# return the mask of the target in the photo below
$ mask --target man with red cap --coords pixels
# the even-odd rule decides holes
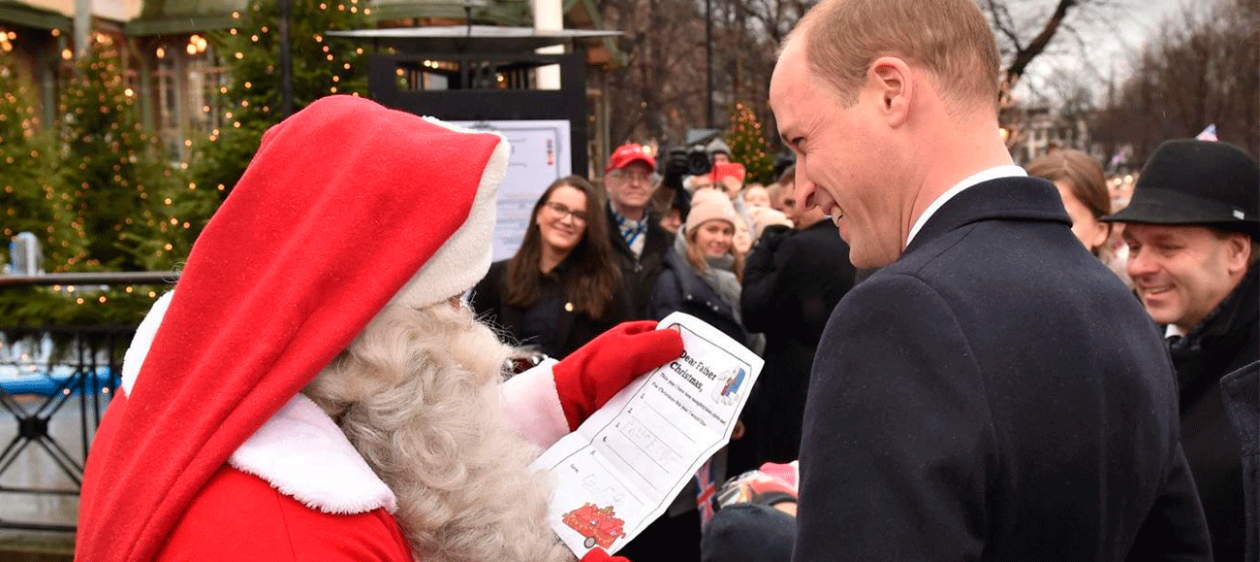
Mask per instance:
[[[621,325],[568,356],[502,382],[501,371],[511,351],[458,300],[489,268],[495,194],[506,167],[509,145],[497,134],[465,131],[353,97],[337,96],[318,101],[268,131],[244,176],[199,237],[176,288],[154,304],[125,357],[123,380],[96,434],[83,483],[76,560],[88,562],[220,560],[317,561],[572,560],[546,523],[547,483],[528,466],[537,452],[577,426],[633,378],[681,354],[679,335],[646,322]],[[582,558],[589,561],[609,558],[597,549]]]
[[[672,239],[668,232],[650,217],[649,206],[657,186],[654,178],[655,162],[647,147],[636,144],[624,144],[614,151],[606,167],[605,184],[609,197],[608,221],[610,239],[634,313],[638,318],[648,318],[647,309],[652,290],[662,270],[665,253],[669,251]]]

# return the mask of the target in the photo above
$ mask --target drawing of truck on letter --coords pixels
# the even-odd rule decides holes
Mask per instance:
[[[587,501],[583,506],[564,514],[562,521],[585,538],[583,546],[589,549],[598,544],[601,548],[609,549],[615,540],[626,535],[623,531],[624,521],[615,517],[612,505],[601,508]]]

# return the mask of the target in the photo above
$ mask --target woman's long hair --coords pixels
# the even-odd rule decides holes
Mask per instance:
[[[709,267],[706,257],[696,243],[698,232],[705,222],[686,231],[685,235],[686,243],[686,258],[689,264],[699,272]],[[742,283],[742,275],[744,264],[744,256],[734,251],[734,246],[732,242],[732,247],[727,251],[733,258],[732,271],[738,280]]]
[[[583,236],[567,258],[570,264],[576,271],[576,280],[568,289],[568,297],[574,304],[576,311],[596,320],[604,319],[611,310],[615,295],[621,281],[620,271],[614,263],[608,235],[608,226],[601,196],[590,182],[576,175],[572,175],[553,182],[540,197],[532,211],[529,226],[519,251],[507,262],[506,286],[501,288],[506,292],[505,302],[513,306],[530,307],[539,299],[542,274],[539,269],[542,255],[542,241],[537,219],[544,205],[555,190],[562,186],[581,190],[586,196],[586,224]]]
[[[1045,155],[1034,160],[1025,168],[1029,176],[1040,178],[1053,182],[1060,182],[1066,185],[1076,199],[1080,201],[1096,219],[1100,218],[1111,213],[1111,203],[1102,167],[1096,160],[1084,152],[1073,149],[1060,149],[1053,153]],[[1106,250],[1105,244],[1091,250],[1097,255]],[[1111,231],[1111,224],[1103,223],[1109,235]]]

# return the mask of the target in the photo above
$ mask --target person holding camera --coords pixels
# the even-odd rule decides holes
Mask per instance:
[[[654,181],[655,161],[648,149],[641,145],[630,143],[618,147],[609,158],[604,182],[609,198],[608,213],[608,233],[617,265],[620,269],[634,318],[648,319],[647,309],[652,289],[660,275],[666,253],[670,251],[670,234],[650,217],[649,206],[657,186]]]

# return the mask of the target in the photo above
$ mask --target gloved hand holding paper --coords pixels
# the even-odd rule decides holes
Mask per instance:
[[[762,359],[715,328],[689,315],[675,312],[660,322],[657,329],[676,329],[681,333],[684,349],[683,356],[656,369],[629,384],[573,432],[556,443],[539,457],[533,466],[550,472],[555,480],[548,518],[554,530],[578,557],[597,546],[613,554],[663,512],[699,467],[727,442],[763,364]]]

